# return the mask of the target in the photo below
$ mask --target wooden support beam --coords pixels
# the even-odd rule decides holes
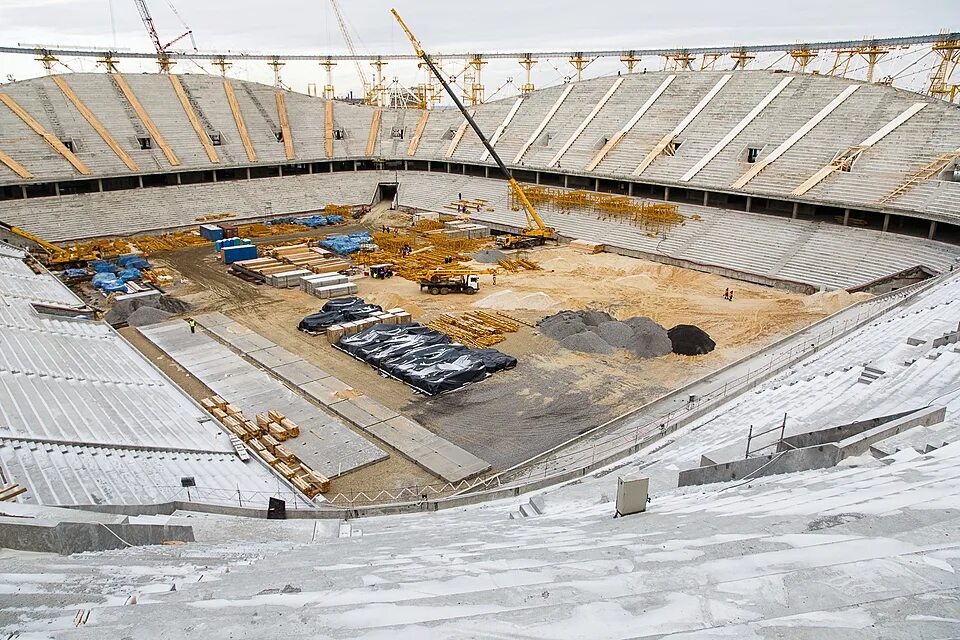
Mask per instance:
[[[257,155],[251,140],[238,102],[230,80],[226,79],[223,82],[224,90],[239,134],[249,162],[257,162]]]
[[[175,167],[180,166],[181,162],[158,129],[123,76],[119,73],[110,74],[134,110],[153,140],[161,150],[171,166]]]
[[[522,158],[527,151],[536,141],[545,129],[557,111],[566,99],[573,89],[574,83],[566,85],[557,100],[545,116],[537,128],[521,148],[513,160],[513,164],[519,164]]]
[[[416,127],[414,135],[412,138],[407,151],[407,155],[411,156],[415,155],[420,142],[431,111],[424,109],[421,114],[420,118]]]
[[[466,119],[464,119],[451,141],[445,154],[445,158],[451,158],[455,152],[466,131],[469,124]]]
[[[6,154],[2,151],[0,151],[0,163],[6,166],[20,177],[29,180],[35,177],[22,165]]]
[[[133,159],[118,143],[92,112],[79,98],[67,82],[64,76],[52,76],[53,80],[67,99],[71,102],[81,115],[95,130],[104,141],[131,172],[139,172],[140,168]]]
[[[193,128],[211,163],[219,164],[220,160],[218,155],[210,140],[209,136],[201,124],[177,75],[170,74],[168,77],[185,113]]]
[[[366,148],[366,156],[373,156],[376,150],[376,143],[379,137],[382,112],[382,108],[376,107],[373,113]]]
[[[564,155],[598,114],[624,81],[624,77],[617,77],[612,85],[602,98],[597,102],[591,111],[578,126],[573,133],[557,152],[548,164],[548,167],[557,166]]]
[[[285,105],[285,96],[281,90],[276,90],[275,95],[284,147],[287,160],[295,160],[296,156],[293,142],[293,138]]]
[[[325,149],[326,157],[331,158],[334,154],[334,142],[333,138],[334,122],[334,104],[333,100],[325,100],[325,117],[324,121],[325,133]]]
[[[613,150],[622,139],[637,123],[662,94],[672,82],[676,79],[677,75],[669,75],[654,92],[626,124],[616,133],[611,138],[597,153],[585,167],[585,171],[593,171],[608,153]]]
[[[522,96],[517,99],[509,112],[490,140],[491,147],[495,147],[497,143],[509,124],[515,116],[523,102],[523,98]],[[481,152],[480,161],[485,163],[490,157],[490,153],[485,147],[482,153]]]
[[[13,98],[8,95],[0,93],[0,101],[4,104],[12,111],[29,127],[40,136],[58,153],[63,157],[82,175],[90,175],[90,169],[52,133],[43,128],[42,125],[26,112]]]

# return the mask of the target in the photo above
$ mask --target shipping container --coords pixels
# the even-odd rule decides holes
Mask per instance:
[[[223,229],[217,225],[207,224],[198,226],[201,237],[211,241],[222,240],[224,236]]]
[[[224,264],[231,264],[238,261],[247,260],[257,258],[257,249],[256,245],[241,245],[230,247],[224,247],[222,252]]]

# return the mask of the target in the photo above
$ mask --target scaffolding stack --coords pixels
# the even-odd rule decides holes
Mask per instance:
[[[685,219],[675,204],[645,202],[626,196],[567,189],[537,185],[523,185],[523,191],[532,206],[560,213],[568,213],[572,210],[579,211],[592,211],[598,214],[598,219],[617,219],[639,226],[651,233],[659,234],[667,231],[683,223]],[[512,188],[509,193],[509,204],[512,210],[520,210],[522,206]]]

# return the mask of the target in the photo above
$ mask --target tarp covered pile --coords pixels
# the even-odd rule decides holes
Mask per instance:
[[[368,244],[372,242],[372,236],[367,232],[359,232],[346,235],[336,235],[330,236],[319,242],[319,246],[341,255],[349,254],[358,251],[363,244]]]
[[[495,372],[513,368],[517,365],[517,360],[495,349],[472,349],[456,343],[447,335],[416,323],[398,325],[378,324],[354,335],[345,337],[338,342],[337,347],[424,392],[433,395],[457,389],[470,383],[481,381]]]
[[[302,331],[319,332],[332,325],[364,319],[372,315],[384,312],[381,306],[366,303],[363,299],[356,297],[344,297],[334,299],[326,303],[319,312],[304,317],[297,327]]]

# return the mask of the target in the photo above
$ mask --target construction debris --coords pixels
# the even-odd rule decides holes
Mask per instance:
[[[569,243],[569,247],[581,253],[588,254],[594,254],[603,253],[605,250],[605,245],[601,243],[590,242],[585,240],[574,240]]]

